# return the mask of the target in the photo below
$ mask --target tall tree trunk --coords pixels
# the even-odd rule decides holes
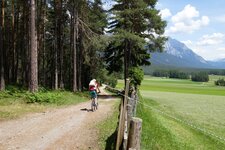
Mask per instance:
[[[63,60],[64,56],[63,58],[64,54],[63,45],[63,40],[61,41],[60,52],[60,89],[64,89],[64,83],[63,76],[64,70],[63,66],[64,58]],[[62,32],[61,34],[63,34]]]
[[[54,89],[57,90],[58,88],[58,56],[56,44],[57,40],[55,40],[54,45],[54,61],[55,71],[54,72],[55,76],[54,80],[55,78],[54,85]]]
[[[63,33],[62,16],[63,18],[62,13],[63,13],[62,10],[63,12],[62,8],[63,10],[62,5],[62,0],[59,0],[58,5],[58,36],[57,34],[58,38],[58,44],[59,56],[60,70],[59,74],[60,72],[60,79],[59,81],[60,85],[59,85],[61,89],[64,89],[63,73],[63,62],[64,62],[63,58],[64,54],[63,45],[63,38],[64,34]]]
[[[42,54],[42,24],[43,26],[42,20],[43,22],[42,15],[43,3],[42,1],[44,0],[35,1],[37,2],[37,24],[40,26],[37,26],[37,41],[38,57],[38,78],[39,84],[42,84],[42,72],[41,68]]]
[[[57,90],[58,88],[58,46],[59,48],[58,44],[60,41],[58,37],[58,27],[59,29],[58,24],[58,13],[59,15],[58,10],[59,5],[58,2],[59,4],[58,0],[54,0],[54,4],[55,16],[55,30],[54,37],[55,35],[54,42],[54,72],[55,76],[54,81],[55,79],[54,84],[54,89]]]
[[[73,42],[74,40],[73,45],[73,92],[76,92],[77,90],[77,47],[76,49],[77,45],[76,41],[77,39],[77,35],[78,31],[77,33],[78,27],[78,23],[77,19],[78,15],[77,10],[76,12],[74,8],[74,13],[73,22],[74,26],[73,33]]]
[[[17,36],[19,33],[19,24],[20,14],[19,16],[20,12],[20,5],[19,7],[18,5],[17,10],[15,14],[16,17],[14,18],[16,18],[15,23],[16,27],[16,31],[14,39],[15,39],[15,53],[16,51],[15,56],[16,61],[15,64],[15,83],[19,83],[18,79],[19,61],[19,56],[20,52],[19,43],[16,42],[18,42],[17,37]]]
[[[83,58],[83,41],[82,30],[81,33],[79,35],[79,54],[78,69],[78,85],[79,91],[82,91],[82,72]]]
[[[73,39],[74,35],[74,16],[72,11],[70,14],[70,50],[69,55],[72,56],[68,58],[70,58],[69,63],[71,66],[70,65],[68,72],[69,70],[69,80],[68,78],[69,83],[69,87],[71,87],[73,91],[73,62],[74,62],[73,57],[74,45],[73,47],[74,41]],[[70,82],[71,80],[72,82]]]
[[[15,72],[16,68],[15,70],[16,66],[16,61],[15,63],[16,57],[16,53],[15,48],[16,44],[15,39],[16,34],[15,29],[15,14],[14,7],[15,9],[14,0],[12,0],[12,10],[11,14],[12,18],[12,82],[15,83],[16,81],[16,70]]]
[[[5,25],[4,21],[5,23],[4,16],[5,18],[4,13],[5,13],[4,6],[4,0],[2,0],[2,7],[1,20],[0,35],[0,43],[1,41],[0,45],[1,43],[0,48],[0,55],[1,53],[0,60],[0,91],[2,91],[5,89],[5,85],[4,70],[4,55],[3,57],[4,53],[4,44],[3,46],[4,42],[4,23]]]
[[[29,90],[32,92],[36,92],[38,89],[38,72],[37,67],[38,69],[37,58],[37,41],[36,32],[35,15],[36,17],[35,8],[35,0],[31,0],[30,21],[31,24],[30,29],[31,30],[30,35],[30,53],[31,58],[30,61],[30,79]]]
[[[45,86],[46,84],[46,76],[45,63],[46,59],[44,58],[46,57],[45,54],[46,56],[45,52],[46,54],[45,49],[45,27],[46,13],[46,8],[47,10],[46,6],[47,8],[46,0],[44,0],[44,4],[43,17],[43,59],[42,63],[43,77],[43,82]]]
[[[28,2],[24,1],[22,11],[23,9],[22,18],[22,22],[21,26],[20,37],[22,37],[21,41],[20,42],[20,47],[21,55],[20,53],[21,61],[21,69],[22,75],[21,73],[22,80],[23,81],[21,81],[24,86],[29,87],[30,75],[30,30],[29,23],[30,25],[29,17],[30,19],[29,10],[30,6],[29,6]],[[29,42],[24,42],[27,41]]]
[[[55,3],[56,22],[56,26],[55,28],[56,32],[55,37],[56,35],[56,43],[55,59],[56,59],[55,62],[55,81],[56,79],[55,84],[55,89],[59,89],[58,88],[58,75],[59,77],[59,85],[62,90],[64,88],[63,77],[63,49],[62,34],[63,36],[62,29],[62,0],[56,0],[54,1]],[[58,57],[59,59],[59,70],[58,67]],[[59,75],[58,73],[59,71]],[[57,84],[56,83],[57,81]],[[56,87],[57,85],[57,88]]]
[[[39,25],[37,29],[38,29],[38,37],[37,35],[38,39],[38,59],[39,57],[38,65],[39,69],[38,67],[39,79],[39,84],[44,85],[45,85],[45,67],[44,69],[45,61],[44,63],[45,59],[45,47],[44,49],[45,45],[45,20],[46,14],[45,16],[46,10],[46,0],[41,0],[39,4],[40,5],[38,11],[39,9],[38,14],[38,18],[39,16],[38,23]]]

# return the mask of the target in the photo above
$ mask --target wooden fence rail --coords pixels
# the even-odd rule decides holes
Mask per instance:
[[[140,118],[136,118],[135,116],[136,114],[136,110],[138,98],[137,93],[134,88],[130,88],[130,82],[128,78],[126,81],[126,86],[124,91],[118,90],[108,87],[108,88],[111,92],[116,93],[122,96],[120,106],[119,120],[117,130],[116,150],[121,150],[119,149],[128,150],[140,150],[141,134],[142,125],[142,121]]]

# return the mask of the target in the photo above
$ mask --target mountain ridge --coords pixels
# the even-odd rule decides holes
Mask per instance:
[[[165,48],[163,52],[161,53],[157,52],[151,53],[151,58],[150,60],[153,65],[166,65],[179,67],[198,68],[220,69],[225,69],[225,58],[217,61],[208,61],[198,55],[189,48],[183,43],[175,39],[173,39],[169,37],[167,42],[165,44]]]

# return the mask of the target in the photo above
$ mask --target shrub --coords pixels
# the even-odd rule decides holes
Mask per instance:
[[[215,81],[215,85],[220,86],[225,86],[225,80],[223,79],[218,79],[220,80]]]
[[[113,76],[109,76],[109,77],[106,81],[108,84],[109,85],[113,87],[116,87],[117,83],[117,78]]]
[[[99,82],[100,80],[102,84],[103,83],[112,86],[110,87],[115,87],[117,84],[117,75],[115,73],[109,74],[107,70],[103,69],[103,71],[102,69],[100,74],[99,72],[99,75],[97,79]]]
[[[58,98],[59,100],[60,95],[61,96],[59,93],[47,92],[41,92],[33,93],[27,92],[26,95],[26,99],[27,101],[25,102],[30,103],[55,103]]]

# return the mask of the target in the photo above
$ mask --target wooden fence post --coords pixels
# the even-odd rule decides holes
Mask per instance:
[[[124,112],[124,98],[121,99],[120,110],[120,115],[118,129],[117,134],[116,149],[117,150],[119,150],[121,144],[122,144],[124,129],[124,116],[123,118],[124,114],[123,116]]]
[[[131,149],[140,150],[141,137],[142,123],[142,119],[134,117],[132,117],[130,126],[129,134],[128,149]]]
[[[135,89],[133,86],[131,89],[131,97],[130,95],[131,99],[130,98],[129,103],[131,106],[130,112],[127,113],[130,114],[130,120],[131,118],[131,117],[135,117],[134,112],[134,110],[136,106],[135,107],[136,103],[135,90]]]
[[[138,91],[134,91],[134,103],[133,112],[133,116],[136,116],[137,103],[139,99],[137,92]]]
[[[124,98],[124,110],[123,108],[124,112],[124,120],[125,118],[124,126],[125,126],[124,130],[123,149],[125,150],[127,149],[128,135],[128,112],[127,114],[128,110],[127,112],[128,108],[128,100],[129,94],[128,96],[129,92],[129,88],[130,80],[128,79],[126,79],[125,95]]]

